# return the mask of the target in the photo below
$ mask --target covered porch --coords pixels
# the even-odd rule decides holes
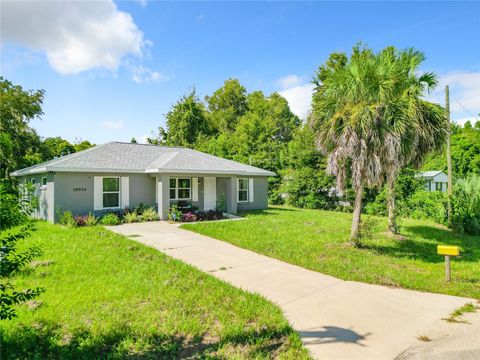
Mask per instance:
[[[217,209],[232,214],[237,214],[238,190],[238,179],[235,175],[211,174],[154,174],[155,180],[155,197],[159,216],[161,220],[166,220],[170,209],[173,204],[183,208],[205,211]]]

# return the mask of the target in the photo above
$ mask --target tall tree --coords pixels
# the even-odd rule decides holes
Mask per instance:
[[[45,161],[49,160],[76,152],[75,146],[66,140],[59,137],[48,137],[43,142],[43,160]]]
[[[44,95],[44,90],[26,91],[20,86],[14,85],[9,81],[0,76],[0,170],[2,178],[9,178],[9,173],[13,170],[31,165],[37,162],[41,161],[41,141],[36,131],[29,126],[29,121],[42,115],[42,106]]]
[[[212,128],[220,132],[231,131],[235,129],[240,117],[246,113],[248,108],[247,99],[247,92],[237,79],[229,79],[224,82],[223,86],[215,91],[212,95],[205,98],[210,112],[210,120]]]
[[[316,90],[313,99],[313,109],[310,121],[316,134],[317,144],[328,157],[327,171],[337,177],[337,187],[343,191],[349,174],[355,193],[355,198],[351,232],[351,241],[356,242],[358,238],[364,188],[380,186],[386,177],[393,185],[401,165],[420,162],[423,158],[436,144],[435,136],[437,128],[443,129],[444,114],[440,106],[433,105],[420,99],[426,83],[433,79],[432,73],[416,76],[415,71],[423,59],[423,54],[411,49],[398,52],[391,46],[378,53],[358,45],[353,48],[352,56],[346,59],[338,54],[319,69]]]
[[[387,70],[385,74],[385,81],[391,81],[391,87],[388,101],[390,110],[383,114],[384,120],[391,131],[386,134],[382,159],[387,182],[388,222],[388,230],[394,234],[398,232],[396,217],[395,194],[395,183],[401,169],[410,165],[417,168],[422,164],[429,153],[442,147],[445,142],[448,124],[444,109],[439,105],[423,100],[425,94],[437,85],[436,76],[432,73],[420,73],[419,68],[425,57],[422,52],[412,49],[403,50],[399,51],[392,47],[388,47],[378,54],[381,62]]]
[[[206,114],[206,110],[204,105],[197,96],[194,88],[191,92],[183,96],[172,108],[166,115],[166,122],[168,131],[159,130],[165,134],[166,133],[165,141],[167,145],[193,147],[199,136],[209,134],[210,130],[207,121]]]

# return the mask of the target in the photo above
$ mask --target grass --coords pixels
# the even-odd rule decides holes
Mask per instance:
[[[468,323],[467,321],[462,318],[462,315],[466,313],[473,313],[477,311],[480,307],[476,306],[472,303],[468,303],[457,309],[453,312],[451,313],[449,317],[444,319],[448,322],[455,323]]]
[[[201,233],[268,256],[346,280],[352,280],[375,284],[469,297],[480,298],[480,236],[469,236],[453,232],[439,225],[429,221],[406,219],[400,220],[401,230],[404,240],[393,239],[386,234],[386,219],[378,218],[371,235],[363,239],[364,247],[360,249],[348,245],[351,221],[351,214],[327,211],[298,209],[283,207],[273,207],[267,210],[246,212],[242,214],[248,219],[244,221],[228,221],[212,223],[184,224],[182,228]],[[436,248],[438,244],[460,245],[461,257],[451,259],[452,275],[452,282],[445,282],[444,257],[437,255]]]
[[[17,319],[0,322],[1,359],[57,359],[188,358],[276,358],[287,359],[308,358],[297,333],[293,331],[279,308],[260,296],[242,291],[163,254],[98,226],[87,228],[70,228],[38,222],[33,236],[21,245],[38,245],[45,251],[43,255],[12,280],[18,288],[42,286],[46,290],[39,298],[19,307]]]

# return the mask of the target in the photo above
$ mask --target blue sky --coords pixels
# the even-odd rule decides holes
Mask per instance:
[[[100,143],[112,140],[129,141],[133,136],[140,140],[164,123],[164,116],[175,101],[194,85],[202,97],[220,87],[226,78],[238,78],[248,91],[261,90],[268,94],[279,90],[287,99],[296,113],[303,117],[308,110],[311,91],[310,79],[316,68],[326,60],[331,52],[348,51],[359,40],[378,50],[388,45],[419,48],[428,56],[422,70],[436,72],[440,79],[439,89],[428,98],[443,103],[443,86],[449,82],[452,93],[452,117],[461,123],[480,112],[480,3],[472,2],[190,2],[123,1],[114,3],[106,0],[93,2],[2,2],[2,33],[1,75],[28,89],[45,88],[44,117],[31,123],[42,136],[61,136],[70,140],[85,139]]]

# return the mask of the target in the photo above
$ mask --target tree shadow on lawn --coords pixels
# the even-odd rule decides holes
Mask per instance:
[[[294,331],[288,327],[280,329],[264,329],[259,332],[252,330],[226,336],[221,339],[207,336],[199,337],[174,336],[161,334],[139,335],[129,328],[115,329],[107,333],[93,334],[87,329],[78,329],[72,333],[65,332],[60,325],[53,324],[36,325],[38,326],[21,326],[15,333],[5,336],[5,332],[0,328],[0,336],[1,344],[0,359],[36,358],[75,359],[169,359],[186,358],[209,355],[226,346],[238,347],[241,351],[247,351],[250,345],[258,343],[258,339],[265,339],[254,351],[259,353],[274,352],[284,345],[288,336]],[[135,345],[140,345],[140,349],[135,350]]]
[[[456,257],[455,261],[460,261],[473,262],[480,261],[480,240],[478,237],[461,234],[456,234],[450,230],[429,226],[404,226],[406,238],[406,240],[391,240],[393,245],[389,246],[372,244],[367,244],[362,247],[380,254],[395,257],[409,258],[426,262],[435,263],[444,262],[444,257],[437,254],[437,245],[450,245],[459,246],[461,251],[459,257]]]

